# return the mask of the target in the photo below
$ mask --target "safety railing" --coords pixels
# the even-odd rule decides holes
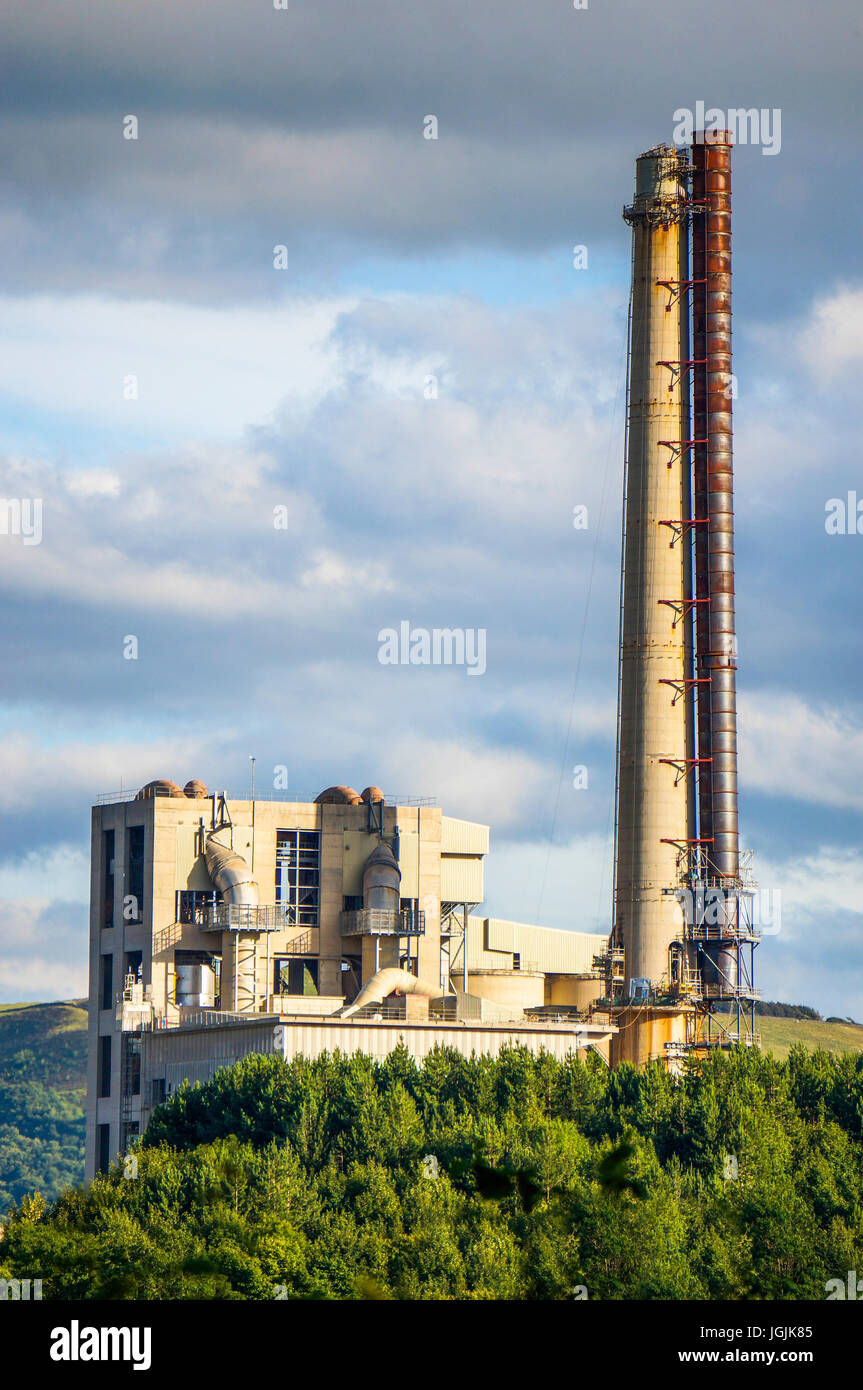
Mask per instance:
[[[201,922],[199,927],[203,931],[238,931],[263,932],[284,931],[290,929],[293,925],[291,908],[286,905],[259,905],[216,903]]]
[[[379,936],[419,936],[425,934],[425,914],[422,910],[412,911],[389,911],[381,909],[361,909],[342,912],[340,920],[342,935]]]
[[[317,793],[310,795],[303,792],[268,789],[264,795],[258,794],[253,798],[257,803],[276,802],[303,805],[315,804]],[[437,798],[387,794],[383,795],[385,804],[391,806],[414,808],[433,807],[437,805]],[[97,794],[94,804],[99,806],[125,803],[138,799],[140,788],[134,788]],[[241,790],[215,791],[215,795],[230,801],[251,803],[253,799],[249,787]],[[212,799],[213,791],[205,797],[192,798],[194,805]],[[155,799],[169,799],[177,800],[190,799],[176,796],[172,798],[155,797]],[[141,799],[154,799],[150,796]]]

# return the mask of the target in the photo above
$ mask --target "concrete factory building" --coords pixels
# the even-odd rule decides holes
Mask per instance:
[[[184,1080],[200,1081],[251,1051],[314,1056],[335,1049],[384,1057],[401,1042],[419,1059],[440,1043],[467,1053],[492,1053],[513,1042],[560,1056],[594,1046],[608,1059],[612,1020],[592,1007],[605,988],[595,957],[607,952],[607,938],[479,917],[489,828],[446,816],[430,802],[391,802],[377,789],[330,788],[312,801],[254,800],[209,793],[202,783],[157,781],[140,790],[102,798],[92,813],[91,923],[87,1175],[100,1171],[145,1128],[153,1108]]]
[[[637,158],[634,201],[623,210],[632,238],[617,740],[614,903],[608,938],[480,917],[488,828],[445,816],[437,807],[334,786],[309,802],[210,795],[201,783],[154,782],[136,793],[106,798],[93,811],[88,1174],[102,1168],[145,1127],[153,1107],[184,1079],[201,1080],[251,1050],[313,1055],[336,1048],[384,1056],[402,1041],[419,1058],[439,1043],[488,1054],[513,1041],[560,1055],[593,1046],[614,1064],[658,1059],[675,1068],[687,1052],[755,1043],[755,885],[738,837],[731,337],[731,144],[726,131],[697,134],[690,152],[659,144]]]

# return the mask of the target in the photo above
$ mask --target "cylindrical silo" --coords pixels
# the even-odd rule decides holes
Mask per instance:
[[[212,962],[208,960],[186,961],[176,964],[176,1002],[178,1006],[198,1008],[213,1008],[215,1003],[215,972]]]

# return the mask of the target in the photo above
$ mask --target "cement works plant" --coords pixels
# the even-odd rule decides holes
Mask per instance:
[[[335,785],[308,800],[212,792],[200,781],[154,780],[139,790],[101,797],[92,812],[87,1175],[101,1172],[145,1130],[154,1109],[185,1081],[199,1082],[250,1053],[315,1056],[336,1049],[383,1058],[401,1044],[418,1059],[442,1043],[470,1056],[518,1044],[559,1057],[591,1049],[611,1065],[659,1060],[677,1070],[687,1054],[758,1042],[754,1029],[754,881],[738,835],[732,448],[730,137],[697,132],[689,151],[659,144],[637,158],[634,201],[623,209],[632,237],[619,658],[614,895],[608,934],[588,934],[481,916],[489,827],[446,815],[433,801]]]

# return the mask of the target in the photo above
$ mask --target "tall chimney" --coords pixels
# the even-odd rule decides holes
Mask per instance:
[[[623,211],[632,228],[633,252],[618,741],[618,786],[615,875],[615,940],[624,948],[625,999],[644,989],[661,996],[671,991],[672,943],[682,936],[682,913],[674,891],[678,881],[678,857],[694,836],[688,683],[692,662],[689,615],[690,496],[688,318],[684,286],[688,279],[688,162],[682,151],[660,144],[637,159],[634,203]],[[644,1019],[620,1032],[628,1058],[637,1062],[661,1053],[664,1043]]]
[[[636,198],[623,214],[632,227],[633,245],[619,684],[614,928],[607,963],[608,994],[618,1030],[612,1041],[612,1060],[635,1062],[662,1057],[675,1068],[688,1050],[755,1042],[754,949],[760,936],[753,913],[754,889],[748,865],[742,873],[738,837],[732,446],[730,137],[725,131],[696,134],[690,165],[683,153],[664,145],[645,152],[636,163]],[[616,973],[623,952],[623,993]]]
[[[730,164],[731,142],[728,132],[698,132],[692,147],[693,253],[692,267],[694,498],[696,702],[698,739],[699,840],[705,843],[708,879],[736,879],[739,872],[737,757],[732,444],[731,216]]]

